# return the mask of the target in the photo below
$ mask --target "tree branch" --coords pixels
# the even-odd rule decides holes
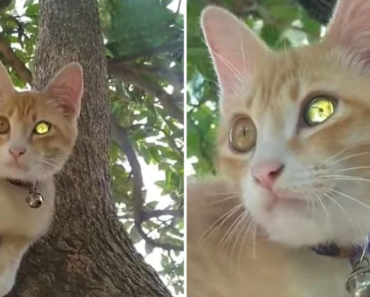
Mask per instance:
[[[24,81],[30,84],[32,83],[32,75],[30,71],[19,59],[13,51],[9,44],[5,41],[2,35],[0,35],[0,51],[16,72],[19,77]]]
[[[117,121],[111,115],[112,136],[114,141],[118,144],[121,149],[126,155],[128,161],[132,169],[133,177],[133,188],[132,195],[134,210],[134,223],[135,227],[142,238],[149,244],[154,247],[162,248],[168,250],[172,250],[181,251],[184,249],[182,247],[173,245],[166,243],[160,242],[151,238],[146,234],[142,228],[142,223],[148,219],[148,214],[149,212],[145,210],[144,204],[144,200],[142,192],[143,186],[144,186],[141,169],[141,166],[138,160],[134,149],[130,142],[127,131],[124,127],[121,127]],[[152,213],[157,215],[160,213],[152,211]],[[175,214],[174,210],[171,214]]]
[[[184,75],[183,71],[177,71],[174,69],[164,67],[148,65],[144,64],[130,64],[130,66],[135,68],[135,71],[137,71],[147,75],[154,75],[159,77],[162,79],[166,80],[177,89],[180,91],[183,89],[184,79]]]
[[[163,209],[159,210],[155,210],[145,211],[143,214],[143,220],[148,220],[151,218],[157,218],[163,216],[171,216],[177,218],[182,218],[183,216],[183,212],[184,211],[180,210]]]
[[[139,129],[151,129],[159,131],[163,133],[166,137],[167,142],[172,149],[178,153],[178,154],[182,161],[184,157],[183,154],[183,147],[178,147],[173,137],[168,132],[161,128],[147,124],[134,124],[129,127],[129,129],[133,131],[137,131]]]
[[[156,47],[144,49],[138,52],[123,56],[114,58],[108,60],[108,64],[111,63],[116,64],[120,64],[136,60],[140,58],[148,57],[153,56],[164,53],[173,52],[180,51],[178,50],[183,50],[183,42],[181,39],[180,41],[176,41],[171,43],[167,43]]]
[[[123,81],[131,83],[146,92],[158,98],[163,106],[173,118],[177,119],[180,123],[184,123],[184,117],[183,112],[176,104],[176,102],[181,100],[169,94],[159,85],[144,79],[142,75],[136,71],[133,71],[132,68],[128,69],[123,65],[119,65],[112,60],[108,60],[108,71],[113,75],[123,80]],[[16,55],[8,43],[3,38],[0,34],[0,51],[4,56],[22,80],[30,84],[32,83],[32,75],[30,71]],[[170,74],[162,69],[162,74],[168,76]],[[148,72],[153,72],[155,68],[148,68]],[[139,66],[138,71],[142,70]]]
[[[176,104],[176,98],[166,92],[163,87],[147,79],[141,74],[134,69],[126,67],[123,65],[112,64],[108,64],[108,70],[109,74],[121,79],[125,82],[130,83],[137,87],[141,89],[145,92],[154,96],[158,98],[162,105],[168,112],[170,116],[176,119],[183,124],[184,122],[184,113]]]

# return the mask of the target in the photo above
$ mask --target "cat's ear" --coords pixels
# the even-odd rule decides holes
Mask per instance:
[[[324,42],[328,42],[332,47],[332,45],[340,47],[353,57],[356,57],[362,61],[368,68],[370,65],[370,0],[339,0],[334,11],[333,17],[329,24],[327,33]]]
[[[16,92],[11,79],[9,75],[5,66],[0,62],[0,100],[2,100],[7,97],[10,96]]]
[[[51,99],[55,105],[59,109],[66,115],[70,115],[79,116],[81,100],[83,92],[83,69],[79,63],[74,62],[69,64],[63,68],[57,73],[52,81],[46,87],[45,91]]]
[[[210,6],[203,11],[201,18],[201,23],[206,42],[212,57],[213,61],[218,77],[222,92],[230,93],[240,84],[248,84],[248,80],[260,61],[269,50],[263,41],[239,19],[229,12],[221,8],[213,6]]]

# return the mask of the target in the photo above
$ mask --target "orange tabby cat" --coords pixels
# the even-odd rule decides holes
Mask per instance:
[[[63,166],[70,155],[74,146],[77,135],[77,121],[80,110],[80,102],[83,90],[83,78],[81,66],[77,63],[72,63],[62,69],[42,92],[34,91],[16,92],[4,66],[0,62],[0,236],[1,240],[0,249],[0,296],[6,295],[14,285],[16,274],[23,255],[31,244],[46,233],[51,223],[53,215],[55,193],[53,177]],[[38,208],[31,208],[25,199],[33,185],[44,198],[44,203]]]
[[[370,0],[340,0],[323,41],[314,45],[282,52],[272,52],[245,24],[222,8],[208,7],[202,14],[202,26],[218,77],[221,94],[221,118],[219,130],[219,173],[229,178],[235,186],[220,184],[188,186],[188,296],[250,296],[319,297],[350,296],[345,289],[346,276],[351,272],[350,260],[320,256],[306,248],[331,243],[350,250],[353,245],[361,244],[370,232],[370,31]],[[248,219],[259,228],[255,242],[251,235],[247,236]],[[238,212],[247,210],[248,216]],[[233,199],[226,199],[233,194],[237,196]]]

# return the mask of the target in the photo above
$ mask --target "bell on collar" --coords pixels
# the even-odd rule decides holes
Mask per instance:
[[[366,255],[367,255],[369,248],[369,236],[367,236],[365,240],[361,256],[358,261],[354,264],[353,271],[348,278],[346,282],[346,288],[349,293],[354,297],[370,297],[370,264],[369,260]]]
[[[370,297],[370,268],[368,264],[367,267],[359,268],[354,270],[348,278],[346,284],[347,291],[354,297]]]
[[[31,208],[39,208],[43,203],[43,197],[37,190],[37,185],[33,186],[35,187],[30,188],[29,193],[26,198],[26,202],[28,203]]]

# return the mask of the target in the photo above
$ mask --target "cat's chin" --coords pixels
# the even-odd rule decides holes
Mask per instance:
[[[246,207],[250,210],[252,216],[267,234],[270,240],[284,245],[296,248],[314,246],[329,243],[335,243],[341,246],[350,246],[356,244],[361,244],[367,235],[365,230],[358,230],[354,231],[352,227],[345,222],[338,221],[336,226],[332,226],[328,223],[325,215],[317,215],[312,212],[307,212],[309,205],[307,201],[296,199],[285,199],[287,200],[275,202],[273,206],[268,209],[261,207],[261,204],[250,204]]]
[[[308,205],[308,201],[304,199],[300,199],[297,197],[290,195],[291,196],[285,195],[277,195],[271,192],[266,191],[259,199],[259,206],[263,212],[269,212],[278,211],[291,210],[299,212],[307,210]]]
[[[265,207],[265,210],[268,212],[272,211],[275,209],[292,209],[296,211],[302,211],[306,209],[308,204],[308,202],[304,200],[296,198],[292,198],[278,197],[274,195],[271,195],[267,200]]]
[[[1,170],[0,173],[0,178],[7,179],[14,179],[27,181],[25,180],[31,180],[33,176],[32,172],[30,172],[30,170],[25,168],[19,169],[21,168],[14,168],[10,167],[6,168],[5,166],[4,170]]]
[[[51,175],[46,173],[36,175],[34,171],[31,169],[27,169],[11,168],[0,171],[0,178],[3,179],[19,180],[27,182],[37,181],[36,180],[40,181],[48,179]]]

